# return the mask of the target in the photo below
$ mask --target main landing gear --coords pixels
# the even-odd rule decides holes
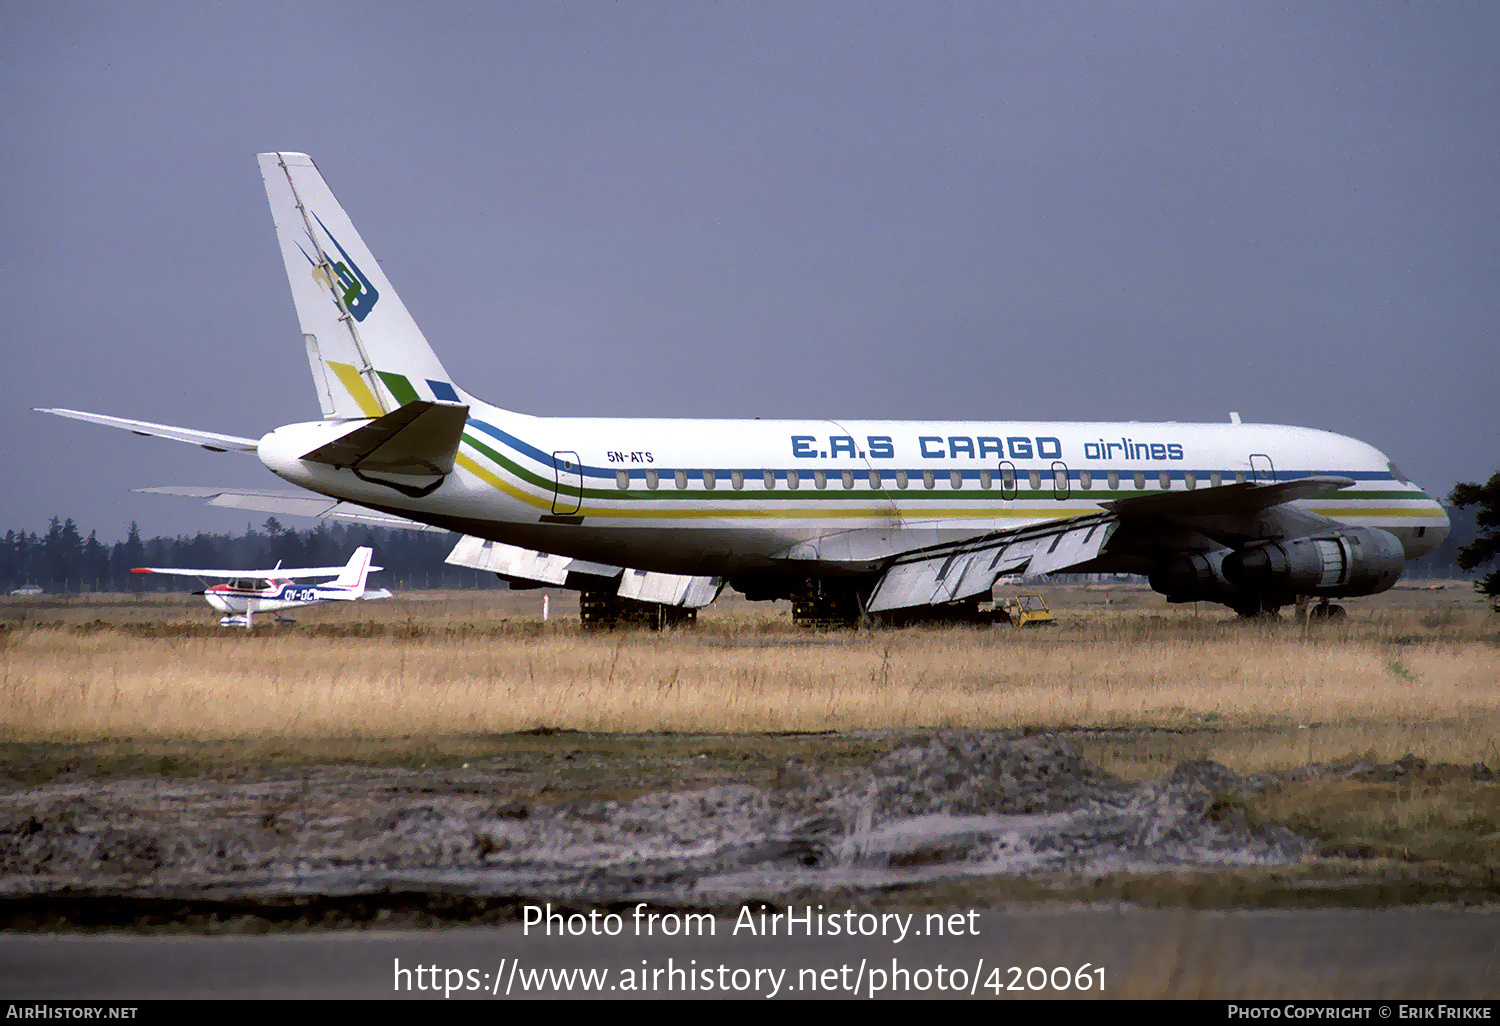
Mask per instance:
[[[612,591],[584,589],[580,594],[580,614],[584,629],[610,629],[618,627],[641,627],[659,631],[671,627],[690,625],[696,622],[696,609],[673,606],[620,597]]]

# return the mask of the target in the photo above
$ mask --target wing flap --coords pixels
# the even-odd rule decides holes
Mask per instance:
[[[1096,557],[1119,523],[1111,514],[1092,515],[915,550],[899,557],[878,580],[865,606],[870,613],[967,599],[989,592],[998,576],[1025,567],[1027,573],[1051,573]]]
[[[677,575],[633,569],[625,569],[617,593],[621,597],[666,605],[699,608],[709,605],[718,595],[723,583],[721,578]]]
[[[343,468],[357,466],[360,470],[397,474],[444,475],[451,473],[469,410],[468,405],[438,401],[416,400],[380,417],[364,423],[336,439],[302,455],[301,459]]]

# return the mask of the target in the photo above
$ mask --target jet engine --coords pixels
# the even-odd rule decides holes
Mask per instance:
[[[1149,578],[1151,587],[1174,602],[1205,601],[1219,602],[1244,613],[1272,610],[1306,595],[1327,598],[1376,594],[1392,587],[1400,577],[1405,556],[1400,541],[1387,531],[1374,528],[1353,528],[1302,538],[1258,542],[1239,548],[1176,555],[1153,570]]]
[[[1377,528],[1357,528],[1319,536],[1253,544],[1229,554],[1221,561],[1224,577],[1248,592],[1331,597],[1371,595],[1387,590],[1399,580],[1405,557],[1403,546],[1393,534]]]

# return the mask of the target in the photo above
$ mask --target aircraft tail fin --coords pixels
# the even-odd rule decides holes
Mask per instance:
[[[355,550],[349,561],[332,584],[339,587],[350,588],[358,594],[365,591],[368,573],[381,568],[371,566],[373,551],[372,547],[362,546]]]
[[[258,158],[315,384],[325,418],[374,419],[414,401],[468,402],[458,390],[310,157],[299,152],[261,153]]]

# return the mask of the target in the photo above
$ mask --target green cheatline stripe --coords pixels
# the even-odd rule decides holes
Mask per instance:
[[[377,371],[380,377],[396,399],[403,405],[419,400],[420,397],[407,378],[399,374],[383,371]]]
[[[812,499],[825,502],[850,501],[869,502],[872,492],[852,489],[820,490],[815,488],[769,491],[762,490],[676,489],[670,469],[660,472],[670,487],[653,490],[632,489],[564,488],[564,495],[599,501],[663,500],[702,501],[798,501]],[[956,499],[979,501],[1036,502],[1044,505],[1059,501],[1044,491],[1040,495],[1023,489],[1014,499],[1006,499],[999,490],[935,489],[929,495],[926,488],[902,490],[891,488],[877,494],[896,500],[921,501],[952,501]],[[504,470],[548,496],[555,490],[555,482],[506,457],[467,432],[463,440]],[[1320,497],[1335,500],[1361,500],[1375,498],[1421,500],[1426,496],[1409,491],[1387,492],[1356,490],[1335,490]],[[1144,493],[1133,489],[1071,489],[1067,501],[1100,501]],[[406,379],[391,375],[409,390]]]

